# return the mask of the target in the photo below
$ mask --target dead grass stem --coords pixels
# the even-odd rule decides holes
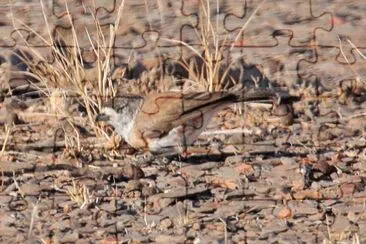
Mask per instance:
[[[3,156],[6,150],[6,148],[9,138],[12,128],[10,128],[8,124],[5,124],[4,128],[5,130],[5,138],[3,143],[2,148],[0,152],[0,159]]]
[[[91,197],[89,191],[89,190],[84,184],[78,183],[76,183],[73,179],[72,184],[73,185],[66,190],[66,194],[70,197],[71,200],[77,204],[80,208],[80,209],[84,208],[87,204],[91,202]]]
[[[189,51],[193,52],[194,56],[199,59],[195,62],[184,58],[179,62],[182,67],[186,69],[193,84],[202,90],[213,91],[223,90],[237,83],[230,75],[230,70],[234,62],[235,61],[230,61],[227,65],[227,60],[224,53],[228,40],[228,34],[224,35],[219,32],[219,15],[220,11],[219,6],[219,0],[216,1],[216,20],[213,22],[210,10],[211,9],[209,0],[202,0],[200,3],[199,13],[201,21],[200,20],[198,30],[196,30],[196,35],[199,41],[199,47],[197,48],[186,42],[178,40],[163,38],[166,41],[182,45],[184,47]],[[263,0],[256,8],[242,27],[239,32],[233,40],[230,40],[231,44],[230,51],[235,47],[235,44],[240,37],[242,33],[247,27],[259,9],[266,0]]]

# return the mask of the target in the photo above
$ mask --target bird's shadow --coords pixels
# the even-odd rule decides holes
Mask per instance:
[[[177,161],[192,164],[200,164],[205,163],[209,161],[214,162],[224,162],[228,157],[237,156],[241,156],[245,159],[249,160],[259,155],[260,155],[267,159],[271,158],[292,157],[304,157],[307,155],[304,153],[295,153],[283,151],[277,150],[279,151],[265,151],[247,152],[243,154],[233,153],[228,153],[224,152],[217,154],[196,154],[187,156],[183,156],[179,154],[169,155],[155,155],[155,159],[158,160],[162,158],[167,162]]]

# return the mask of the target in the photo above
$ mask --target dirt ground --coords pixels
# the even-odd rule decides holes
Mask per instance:
[[[125,1],[121,10],[121,1],[94,0],[65,1],[0,1],[0,107],[1,141],[0,164],[1,177],[0,194],[0,243],[281,243],[366,243],[366,32],[366,2],[362,0],[325,1],[281,0],[253,1],[249,0],[205,1],[191,0]],[[205,81],[208,75],[198,55],[208,58],[202,37],[218,40],[218,54],[212,63],[219,63],[229,70],[228,75],[215,89],[230,89],[236,82],[247,86],[273,87],[297,98],[283,103],[236,105],[220,112],[190,150],[194,152],[188,156],[160,157],[132,149],[106,127],[110,139],[98,133],[81,94],[76,92],[77,85],[65,82],[68,73],[73,78],[80,73],[48,71],[58,63],[50,41],[62,37],[61,50],[73,50],[76,35],[80,52],[76,54],[81,72],[80,84],[86,93],[95,91],[100,73],[95,47],[111,47],[107,56],[109,68],[105,74],[112,84],[125,92],[143,94],[180,89],[184,92],[210,90]],[[120,22],[115,24],[120,9]],[[110,41],[113,29],[116,37]],[[197,63],[199,68],[188,69]],[[106,41],[100,41],[101,32]]]

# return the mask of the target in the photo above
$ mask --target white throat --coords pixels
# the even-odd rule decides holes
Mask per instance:
[[[119,125],[115,126],[114,125],[115,129],[119,135],[121,135],[124,140],[128,143],[129,143],[129,139],[132,132],[133,127],[135,123],[135,119],[137,115],[137,109],[134,114],[131,115],[133,116],[126,114],[119,114],[118,117]]]
[[[110,117],[109,124],[113,126],[116,132],[129,144],[129,139],[131,134],[134,127],[136,117],[140,108],[141,103],[142,99],[136,99],[134,100],[130,99],[128,100],[123,100],[120,106],[116,106],[116,111],[114,108],[106,107],[103,112]]]

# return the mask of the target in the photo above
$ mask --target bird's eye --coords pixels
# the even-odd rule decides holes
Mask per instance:
[[[124,105],[122,105],[118,107],[117,110],[118,113],[122,113],[122,112],[126,106]]]

